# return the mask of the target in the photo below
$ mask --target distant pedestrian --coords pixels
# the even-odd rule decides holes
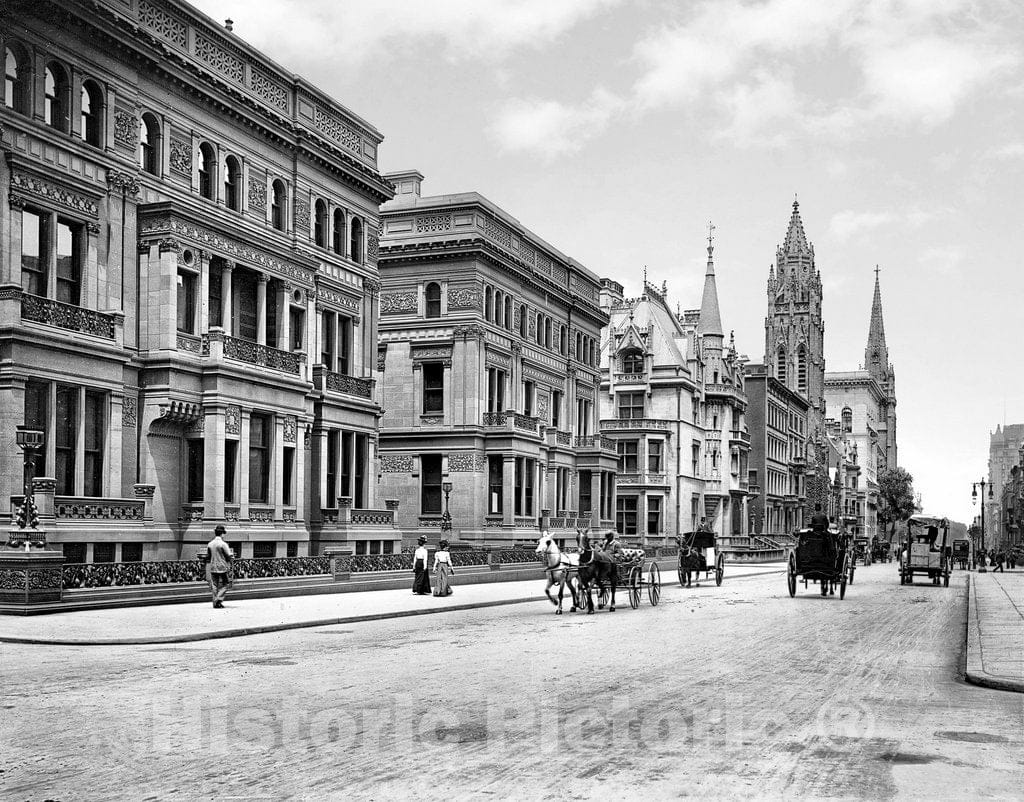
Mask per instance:
[[[449,544],[447,540],[441,540],[434,557],[433,570],[435,574],[435,587],[432,595],[440,597],[452,595],[453,591],[450,584],[450,577],[454,570],[449,549]]]
[[[994,562],[995,564],[994,571],[1004,572],[1004,568],[1005,556],[1004,552],[1001,550],[996,553]]]
[[[227,592],[232,583],[230,574],[234,555],[230,547],[221,537],[227,532],[223,525],[216,525],[214,538],[207,545],[207,552],[204,560],[209,564],[212,599],[214,608],[224,608],[223,602]]]
[[[431,595],[431,590],[428,569],[428,551],[426,547],[426,536],[420,536],[418,540],[418,546],[414,554],[414,581],[412,589],[413,593],[419,595]]]

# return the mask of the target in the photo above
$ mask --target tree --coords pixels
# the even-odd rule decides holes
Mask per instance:
[[[901,466],[883,471],[879,478],[879,518],[886,523],[891,524],[889,539],[891,543],[895,532],[897,522],[909,519],[916,511],[912,475]]]

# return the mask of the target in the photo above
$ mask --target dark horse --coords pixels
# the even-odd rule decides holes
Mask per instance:
[[[611,556],[593,547],[586,529],[577,529],[577,539],[580,549],[580,561],[578,571],[578,579],[579,589],[586,600],[588,614],[594,613],[594,605],[591,591],[592,585],[596,583],[599,595],[603,592],[606,586],[610,586],[610,598],[609,611],[615,611],[615,599],[618,575],[618,567]],[[603,607],[599,600],[598,610]]]

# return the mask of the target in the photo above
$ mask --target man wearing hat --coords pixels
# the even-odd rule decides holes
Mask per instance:
[[[210,573],[210,583],[214,608],[224,608],[223,601],[231,584],[229,575],[233,558],[232,550],[222,537],[226,532],[224,525],[216,525],[214,538],[208,543],[205,561],[209,563]]]
[[[428,568],[428,551],[426,545],[427,540],[425,536],[421,535],[418,539],[418,546],[414,554],[414,580],[412,592],[418,595],[431,595],[431,589]]]

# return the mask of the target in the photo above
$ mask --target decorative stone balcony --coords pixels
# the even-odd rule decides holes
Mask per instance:
[[[356,377],[338,373],[328,370],[325,366],[317,364],[313,368],[313,376],[314,386],[322,390],[369,399],[373,397],[374,379]]]
[[[638,418],[626,419],[602,419],[599,427],[603,430],[666,430],[671,431],[675,422],[667,419]]]
[[[105,313],[21,292],[21,319],[116,341],[116,329],[119,322],[123,322],[123,315]]]
[[[216,357],[221,354],[225,357],[250,364],[280,371],[297,376],[301,374],[302,365],[305,361],[305,355],[281,350],[254,342],[229,336],[218,330],[211,330],[202,340],[202,354]]]
[[[751,441],[751,437],[749,433],[744,431],[732,430],[730,433],[730,441],[744,444],[749,446]]]
[[[583,435],[574,438],[574,447],[584,449],[597,449],[617,454],[616,444],[613,439],[600,435]]]
[[[488,427],[511,427],[534,434],[538,434],[539,418],[526,415],[512,411],[504,411],[502,412],[484,412],[483,417],[483,426]]]

